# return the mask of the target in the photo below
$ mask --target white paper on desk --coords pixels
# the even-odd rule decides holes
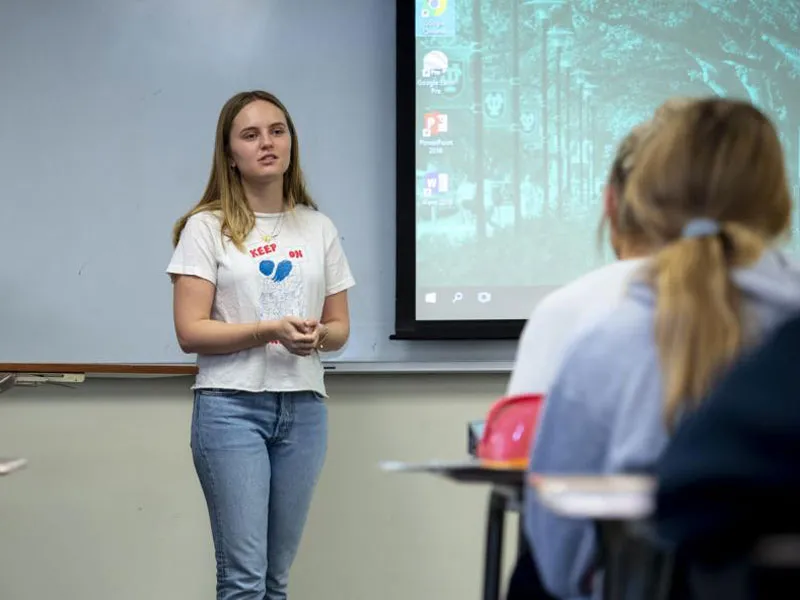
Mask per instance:
[[[566,517],[577,518],[640,518],[651,513],[653,506],[652,500],[646,496],[634,494],[617,494],[612,496],[587,493],[567,493],[549,496],[545,495],[541,496],[542,503],[556,513]]]
[[[653,508],[653,481],[650,477],[630,476],[539,476],[535,485],[541,503],[557,514],[573,518],[616,518],[627,519],[640,518],[651,513]]]
[[[472,468],[480,465],[476,459],[468,459],[464,460],[436,460],[414,463],[410,463],[398,461],[384,461],[379,464],[382,470],[391,472],[416,471],[427,471],[446,470],[462,468]]]

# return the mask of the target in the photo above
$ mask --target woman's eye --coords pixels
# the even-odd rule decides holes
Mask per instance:
[[[284,134],[285,132],[286,131],[281,128],[280,128],[273,130],[273,135],[279,136]]]

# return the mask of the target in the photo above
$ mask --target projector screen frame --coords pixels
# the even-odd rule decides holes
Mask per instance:
[[[416,80],[417,76],[415,19],[416,1],[396,0],[396,281],[395,304],[395,333],[390,339],[405,340],[506,340],[519,338],[526,320],[418,320],[416,312],[417,287],[416,258],[416,144]]]

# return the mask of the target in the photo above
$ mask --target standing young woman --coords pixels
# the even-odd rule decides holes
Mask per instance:
[[[277,600],[287,598],[288,574],[299,544],[313,493],[325,457],[327,440],[326,392],[319,352],[342,348],[350,334],[347,290],[355,284],[334,224],[315,207],[303,184],[296,130],[287,110],[275,96],[261,90],[236,94],[222,108],[217,124],[214,156],[209,180],[201,201],[174,226],[174,254],[167,270],[174,282],[174,324],[181,349],[198,355],[191,437],[193,459],[208,507],[217,565],[217,600]]]
[[[567,352],[550,390],[533,445],[530,468],[536,474],[652,473],[676,422],[696,405],[741,351],[792,316],[800,307],[800,272],[774,247],[790,228],[792,207],[782,149],[775,128],[758,109],[744,102],[714,98],[695,102],[680,111],[645,146],[628,179],[620,211],[612,225],[618,233],[653,248],[639,280],[630,284],[624,298],[611,312],[578,336]],[[556,598],[601,598],[594,571],[597,548],[592,524],[560,518],[539,504],[534,494],[528,495],[524,525],[545,585]]]

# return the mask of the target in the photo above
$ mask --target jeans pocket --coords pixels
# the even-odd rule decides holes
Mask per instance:
[[[209,451],[232,450],[253,444],[251,435],[259,429],[261,416],[251,399],[236,391],[211,389],[213,390],[197,390],[193,408],[192,433],[193,448]]]

